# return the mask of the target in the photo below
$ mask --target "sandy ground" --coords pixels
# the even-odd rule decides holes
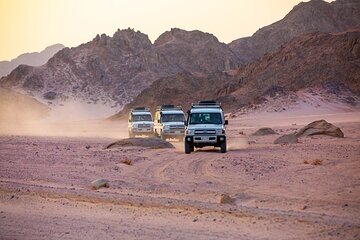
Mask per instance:
[[[230,120],[228,130],[230,151],[222,154],[211,148],[198,150],[189,155],[184,154],[182,144],[174,142],[176,149],[148,149],[135,147],[106,150],[105,146],[119,138],[126,136],[120,132],[126,127],[126,123],[99,124],[95,121],[85,125],[80,122],[66,125],[51,134],[58,136],[34,136],[24,125],[22,135],[4,133],[0,138],[0,239],[360,239],[360,112],[347,112],[300,115],[293,112],[239,115]],[[289,133],[314,120],[324,119],[339,126],[346,135],[343,139],[321,136],[301,138],[299,144],[287,145],[275,145],[271,143],[280,135],[261,136],[250,136],[260,127],[272,127],[281,134]],[[110,187],[92,191],[90,182],[98,178],[107,178],[110,182]],[[234,200],[230,203],[220,204],[221,194],[227,194]],[[44,125],[38,135],[44,135],[48,126]],[[123,164],[122,160],[131,160],[132,165]],[[312,165],[317,159],[320,165]]]

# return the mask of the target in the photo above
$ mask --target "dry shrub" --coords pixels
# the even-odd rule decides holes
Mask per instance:
[[[315,165],[322,165],[322,160],[318,159],[317,159],[313,160],[314,161],[310,164]]]
[[[318,165],[322,165],[322,163],[323,161],[319,159],[314,159],[316,160],[307,161],[309,160],[304,160],[303,163],[305,164]]]
[[[235,198],[230,197],[228,194],[222,194],[220,197],[220,204],[231,204],[235,202]]]
[[[130,166],[133,165],[133,161],[129,159],[125,159],[120,162],[122,163]]]

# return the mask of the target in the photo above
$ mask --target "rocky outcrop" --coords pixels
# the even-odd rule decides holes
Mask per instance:
[[[1,85],[10,88],[23,90],[40,99],[53,103],[65,101],[69,99],[78,99],[89,102],[108,104],[119,108],[130,101],[142,91],[151,85],[155,80],[186,71],[201,76],[206,76],[215,72],[235,68],[238,64],[238,60],[227,45],[219,42],[213,35],[197,31],[186,31],[178,29],[174,29],[161,35],[153,45],[146,34],[131,29],[119,30],[111,37],[104,35],[98,35],[91,41],[74,48],[65,48],[59,52],[44,65],[39,67],[32,67],[21,65],[5,78],[1,79]]]
[[[261,28],[250,37],[242,38],[235,40],[229,44],[230,48],[240,57],[243,62],[252,62],[260,58],[267,53],[272,53],[278,49],[284,44],[294,38],[302,35],[317,32],[328,33],[345,31],[352,28],[360,27],[360,2],[355,0],[338,0],[330,3],[320,0],[312,0],[308,2],[302,2],[295,6],[283,19],[268,26]]]
[[[341,130],[341,129],[328,122],[324,120],[319,120],[311,123],[299,130],[296,134],[297,137],[311,136],[314,135],[325,135],[335,137],[343,138],[344,134]]]

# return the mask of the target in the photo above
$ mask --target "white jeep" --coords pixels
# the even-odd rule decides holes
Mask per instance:
[[[147,108],[142,107],[138,107],[138,108],[131,109],[128,120],[128,126],[129,138],[132,138],[138,135],[143,135],[151,137],[153,136],[153,127],[154,127],[152,115],[149,109]]]
[[[184,143],[185,147],[185,153],[188,154],[194,151],[194,147],[199,148],[203,147],[208,146],[220,147],[221,152],[224,153],[227,151],[226,140],[226,130],[225,126],[228,122],[224,117],[224,113],[220,103],[213,101],[200,101],[199,103],[193,104],[191,109],[188,112]]]
[[[184,137],[185,129],[185,115],[180,106],[168,105],[163,105],[157,107],[155,114],[154,125],[154,132],[155,136],[159,137],[165,140],[169,138],[174,138],[180,140],[178,141],[183,141]]]

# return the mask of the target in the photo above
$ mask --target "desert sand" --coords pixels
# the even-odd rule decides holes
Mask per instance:
[[[289,111],[268,113],[255,111],[244,114],[233,114],[229,119],[228,133],[229,150],[225,155],[211,148],[200,149],[189,155],[184,154],[182,143],[172,142],[175,148],[155,149],[132,146],[106,149],[107,145],[126,136],[126,122],[101,122],[95,121],[55,124],[23,125],[3,133],[0,137],[0,239],[360,239],[360,111],[338,110],[331,109],[317,114],[313,112]],[[294,132],[312,121],[324,119],[340,127],[345,135],[345,139],[325,136],[302,137],[299,144],[274,145],[273,141],[282,134]],[[259,127],[272,127],[279,135],[251,136]],[[105,177],[109,182],[110,188],[91,189],[91,181]]]

